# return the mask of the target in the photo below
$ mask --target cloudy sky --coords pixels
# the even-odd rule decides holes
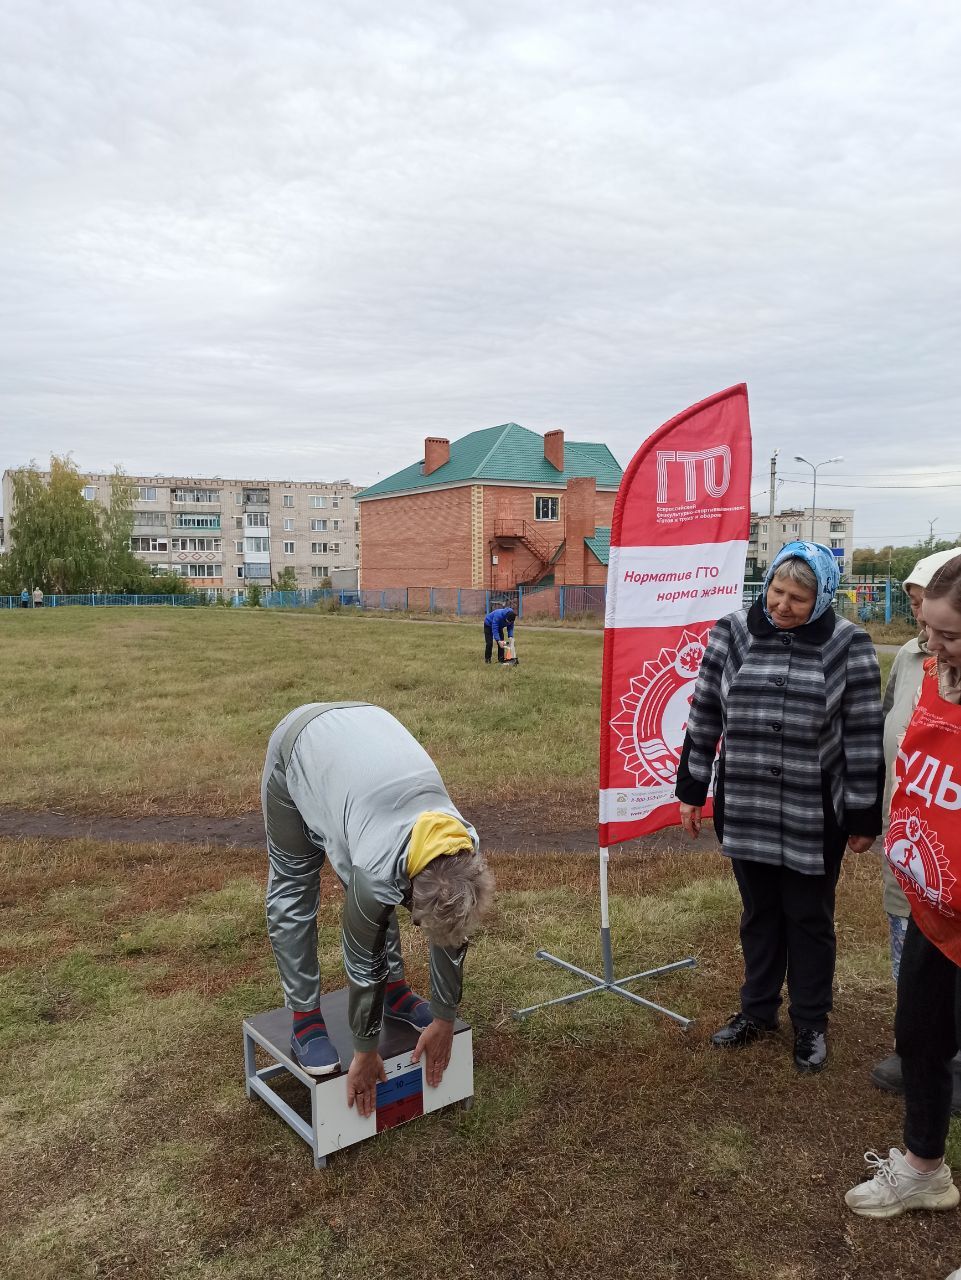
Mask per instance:
[[[653,427],[691,402],[742,379],[749,383],[755,439],[756,503],[766,510],[770,451],[785,459],[779,505],[809,502],[810,482],[792,456],[846,459],[821,473],[823,498],[857,508],[857,541],[910,540],[923,533],[961,534],[961,324],[961,9],[955,1],[656,0],[600,4],[568,0],[270,0],[5,0],[0,19],[0,396],[0,469],[69,450],[81,468],[369,482],[420,457],[424,434],[458,435],[506,420],[608,443],[623,464]]]

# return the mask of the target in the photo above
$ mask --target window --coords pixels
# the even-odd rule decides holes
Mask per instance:
[[[760,544],[760,548],[763,552],[768,550],[768,543],[765,541]]]
[[[830,543],[832,549],[836,549],[843,548],[844,544],[844,538],[832,537],[831,536]]]
[[[248,528],[256,527],[261,528],[267,528],[269,525],[269,518],[268,513],[248,512],[246,516],[246,523]]]
[[[295,553],[295,541],[284,541],[283,546],[284,554],[291,555]]]
[[[310,528],[312,532],[318,532],[327,531],[328,527],[328,523],[326,519],[312,519],[310,522]]]
[[[243,493],[239,491],[234,493],[235,505],[242,505],[243,501]]]
[[[244,527],[243,517],[237,516],[239,517],[235,517],[235,528],[239,530]]]
[[[354,525],[355,533],[359,533],[360,529],[360,523],[359,519],[355,519]]]
[[[96,490],[94,486],[89,485],[82,488],[82,494],[85,500],[91,501],[95,499],[96,495]]]
[[[793,533],[797,534],[799,531],[799,527],[798,523],[793,523],[791,528]]]
[[[208,537],[183,537],[171,539],[171,547],[172,551],[211,552],[221,552],[222,542],[220,538]]]
[[[315,579],[321,579],[329,577],[329,566],[321,565],[313,565],[311,568],[311,577]]]
[[[326,553],[328,550],[328,542],[311,542],[311,553],[315,555]]]
[[[782,533],[786,533],[787,531],[787,525],[786,523],[782,523]]]
[[[330,552],[334,554],[339,554],[340,550],[340,542],[331,542],[329,545]]]
[[[339,509],[339,496],[335,495],[332,499],[332,509]]]
[[[138,485],[138,498],[142,501],[155,502],[157,499],[157,490],[156,486]]]
[[[269,552],[270,546],[270,540],[266,537],[248,537],[245,541],[245,548],[247,552]]]
[[[244,543],[242,539],[240,540],[235,540],[235,550],[236,554],[243,554],[244,548]]]
[[[165,513],[159,512],[143,512],[135,511],[133,514],[133,522],[135,526],[166,526],[167,522],[167,517]]]
[[[195,563],[197,564],[178,564],[173,567],[173,572],[184,578],[223,578],[223,566],[218,564]]]
[[[268,562],[248,562],[243,566],[245,578],[249,579],[270,580],[270,566]]]
[[[282,497],[282,504],[284,507],[291,508],[294,506],[294,498],[293,494],[288,494],[284,493]]]
[[[332,529],[337,532],[340,528],[340,523],[339,519],[332,519]]]
[[[291,518],[285,518],[283,521],[283,528],[284,532],[293,532],[295,521]]]
[[[240,565],[236,567],[236,576],[240,579],[244,578],[244,565]]]
[[[174,518],[174,528],[220,529],[220,515],[191,515],[177,514]]]
[[[212,489],[184,488],[174,488],[171,492],[172,502],[177,503],[200,503],[205,504],[220,503],[220,491]]]
[[[251,488],[249,489],[244,489],[242,493],[244,504],[269,505],[269,489]]]
[[[326,496],[318,495],[311,495],[309,498],[309,507],[316,509],[324,509],[327,505],[327,500]]]
[[[130,547],[132,551],[139,552],[167,552],[168,548],[168,541],[166,538],[148,537],[132,537],[130,540]]]
[[[750,526],[750,538],[756,538],[758,531],[758,526],[757,522],[752,522]]]
[[[846,530],[846,523],[842,520],[832,520],[830,523],[830,533],[844,533]]]
[[[535,520],[542,521],[554,521],[558,520],[559,507],[559,501],[557,497],[535,497]]]

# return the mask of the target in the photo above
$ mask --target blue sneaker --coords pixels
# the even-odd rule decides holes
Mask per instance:
[[[418,1030],[425,1030],[434,1019],[428,1002],[411,990],[406,983],[398,983],[393,991],[391,987],[395,984],[389,984],[385,1001],[385,1015],[395,1020],[403,1022]]]
[[[291,1052],[294,1059],[303,1070],[313,1076],[325,1076],[340,1071],[341,1065],[337,1051],[327,1034],[315,1034],[303,1044],[293,1034],[291,1038]]]

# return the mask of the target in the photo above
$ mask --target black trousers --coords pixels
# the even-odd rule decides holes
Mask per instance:
[[[740,936],[745,965],[745,979],[741,991],[742,1012],[763,1025],[774,1026],[781,1001],[781,990],[786,977],[790,1001],[789,1014],[794,1026],[824,1032],[831,1009],[836,953],[834,922],[835,895],[846,839],[838,829],[826,832],[823,875],[807,875],[779,866],[737,858],[730,859],[743,904]]]
[[[911,918],[906,933],[899,976],[895,1028],[897,1053],[901,1056],[905,1093],[904,1141],[908,1149],[919,1157],[932,1160],[943,1156],[950,1121],[953,1081],[951,1061],[961,1044],[961,969],[930,942]]]
[[[494,636],[492,628],[489,624],[484,623],[485,645],[485,662],[490,662],[494,645]],[[505,660],[503,647],[498,646],[497,652],[498,656],[498,662],[503,663]]]

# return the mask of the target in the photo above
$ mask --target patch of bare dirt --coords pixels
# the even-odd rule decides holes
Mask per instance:
[[[60,811],[34,812],[3,808],[0,812],[0,837],[26,837],[60,839],[94,839],[100,841],[129,843],[207,844],[230,847],[261,847],[264,841],[262,820],[259,812],[223,818],[200,815],[156,815],[139,817],[74,815]],[[597,831],[595,826],[556,827],[556,808],[533,799],[520,806],[489,805],[466,808],[465,815],[480,833],[483,848],[489,853],[596,853]],[[620,847],[660,853],[678,845],[679,833],[670,829]]]

